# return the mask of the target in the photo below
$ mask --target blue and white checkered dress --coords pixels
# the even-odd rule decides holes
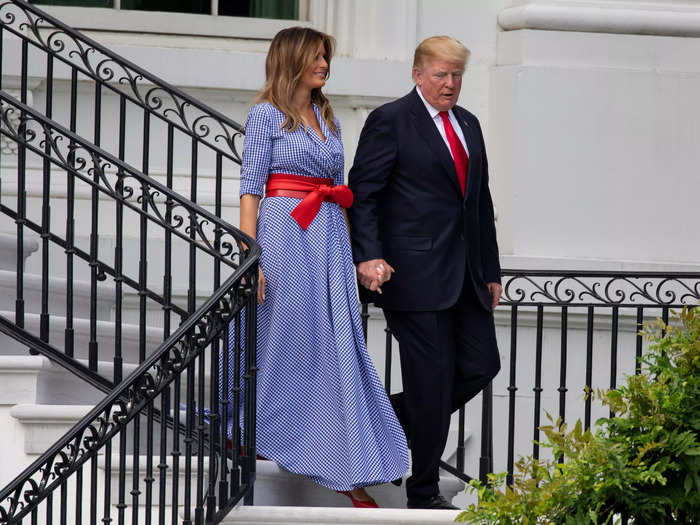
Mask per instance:
[[[259,454],[292,472],[304,475],[335,491],[384,483],[401,477],[409,468],[406,440],[368,354],[362,332],[348,230],[342,210],[337,203],[323,201],[320,211],[305,231],[289,214],[301,200],[286,197],[272,197],[261,200],[257,225],[257,239],[262,247],[261,266],[266,279],[266,299],[258,311],[257,449]],[[344,155],[341,139],[327,128],[316,105],[314,110],[327,142],[323,141],[313,130],[301,127],[291,133],[280,129],[285,118],[283,113],[267,102],[252,107],[246,123],[240,193],[262,195],[269,173],[283,173],[314,177],[332,178],[336,184],[343,184]]]

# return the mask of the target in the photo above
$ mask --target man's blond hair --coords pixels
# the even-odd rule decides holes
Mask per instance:
[[[462,43],[451,37],[447,36],[433,36],[422,41],[417,47],[414,54],[413,68],[422,69],[428,63],[433,60],[444,60],[450,62],[461,64],[464,69],[466,62],[470,54],[470,52]]]

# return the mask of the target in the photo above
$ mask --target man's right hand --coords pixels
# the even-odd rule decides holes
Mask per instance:
[[[386,282],[391,278],[391,274],[395,271],[393,267],[387,263],[384,259],[372,259],[372,260],[360,262],[357,266],[358,280],[364,287],[372,291],[375,291],[381,294],[381,285]]]

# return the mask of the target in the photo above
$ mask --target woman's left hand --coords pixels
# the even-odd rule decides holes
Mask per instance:
[[[262,305],[265,299],[265,277],[262,269],[258,267],[259,273],[257,293],[257,301],[259,305]]]

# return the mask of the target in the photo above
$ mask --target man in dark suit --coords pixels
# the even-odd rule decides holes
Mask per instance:
[[[486,387],[500,369],[492,312],[501,297],[500,270],[493,206],[488,186],[487,158],[478,118],[456,104],[460,92],[462,77],[469,51],[461,43],[449,37],[432,37],[419,44],[414,56],[413,77],[416,86],[407,96],[375,109],[366,119],[348,181],[356,199],[349,211],[353,252],[363,297],[382,307],[388,324],[400,346],[403,392],[392,396],[392,402],[412,448],[413,468],[406,487],[409,508],[455,508],[438,493],[439,463],[447,438],[451,414]]]

